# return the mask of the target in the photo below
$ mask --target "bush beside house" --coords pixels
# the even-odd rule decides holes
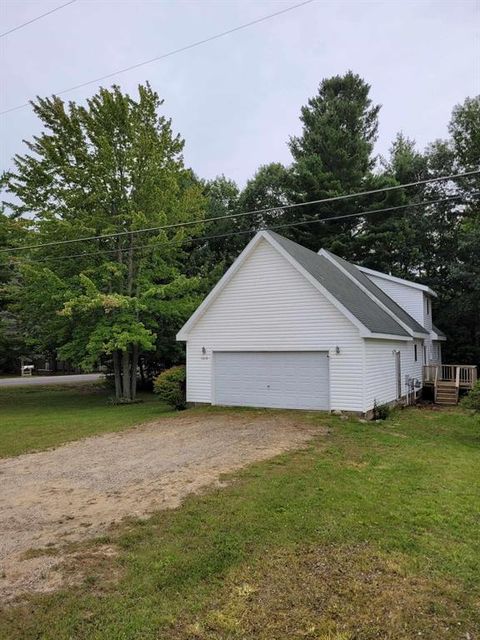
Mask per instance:
[[[178,410],[186,408],[186,367],[183,365],[178,365],[164,371],[155,378],[154,385],[154,393],[158,394],[160,399]]]
[[[462,399],[460,403],[463,408],[472,410],[480,413],[480,379],[467,395]]]

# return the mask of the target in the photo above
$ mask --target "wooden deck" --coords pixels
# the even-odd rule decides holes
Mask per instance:
[[[427,365],[423,367],[423,385],[429,387],[433,387],[434,393],[434,402],[438,404],[447,405],[456,405],[459,399],[460,389],[472,389],[477,380],[477,367],[473,365],[440,364],[442,365]]]

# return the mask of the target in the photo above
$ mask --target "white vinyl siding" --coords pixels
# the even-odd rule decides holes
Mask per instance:
[[[432,344],[432,363],[436,364],[440,364],[442,363],[441,342],[439,341],[433,341]]]
[[[401,382],[402,396],[407,394],[407,387],[405,383],[406,375],[422,381],[423,351],[423,341],[407,342],[376,339],[365,339],[365,359],[366,375],[365,379],[366,389],[366,409],[372,408],[375,400],[379,404],[391,402],[397,399],[395,360],[394,351],[400,351],[401,371]],[[414,356],[414,344],[417,345],[418,358],[416,363]]]
[[[364,367],[363,359],[364,347],[357,328],[271,245],[265,240],[261,240],[219,295],[192,328],[187,341],[187,401],[212,403],[212,351],[323,351],[329,354],[330,388],[330,408],[357,411],[364,411],[363,383]],[[340,352],[335,353],[338,345]]]
[[[322,410],[329,410],[328,354],[319,352],[213,352],[213,378],[212,403],[220,405]]]
[[[396,302],[401,307],[418,322],[423,326],[425,321],[424,300],[425,293],[418,289],[369,274],[366,274],[373,282]]]
[[[394,300],[429,332],[432,332],[432,298],[426,293],[420,290],[410,286],[388,280],[378,276],[367,274],[370,279]],[[424,342],[426,358],[426,364],[441,362],[441,354],[438,353],[438,348],[433,346],[431,337],[427,335]]]
[[[422,324],[428,332],[432,331],[432,301],[431,297],[424,293],[423,298],[423,313],[424,315]]]

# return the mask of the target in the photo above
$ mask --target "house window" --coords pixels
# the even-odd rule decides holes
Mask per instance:
[[[428,316],[430,313],[430,301],[428,297],[427,296],[426,303],[426,312]]]
[[[416,363],[418,359],[418,355],[417,346],[418,345],[414,344],[414,359]]]
[[[427,362],[427,357],[426,346],[423,347],[424,357],[424,363],[426,366]]]

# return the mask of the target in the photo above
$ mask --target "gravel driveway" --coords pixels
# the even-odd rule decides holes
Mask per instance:
[[[22,591],[54,589],[62,583],[59,571],[61,554],[25,558],[25,552],[45,547],[61,549],[64,543],[101,534],[110,525],[126,516],[145,516],[154,511],[177,506],[186,495],[218,481],[220,475],[240,468],[252,462],[268,458],[290,449],[300,447],[320,431],[287,413],[275,414],[259,411],[215,414],[188,414],[143,425],[127,431],[94,437],[61,446],[57,449],[0,460],[0,599],[9,599]]]

